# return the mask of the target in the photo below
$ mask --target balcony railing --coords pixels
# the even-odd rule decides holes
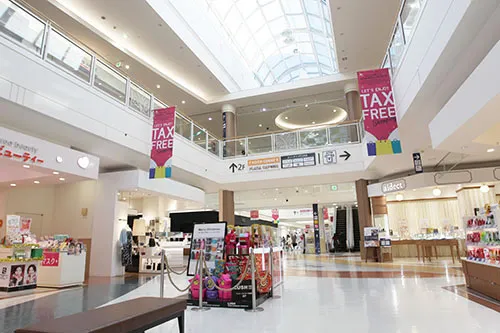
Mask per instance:
[[[32,52],[45,61],[66,72],[124,105],[134,112],[147,119],[151,119],[152,110],[168,106],[144,88],[121,73],[96,54],[62,32],[52,26],[51,22],[43,19],[26,8],[10,0],[0,0],[0,35]],[[265,134],[228,140],[221,140],[179,112],[176,113],[175,132],[180,136],[221,159],[245,156],[303,150],[338,145],[342,145],[361,142],[363,135],[361,123],[354,122],[322,127],[306,128],[294,131]]]
[[[427,0],[404,0],[399,11],[397,21],[393,30],[392,38],[388,48],[381,67],[384,68],[390,68],[393,75],[395,75],[406,47],[409,43]]]

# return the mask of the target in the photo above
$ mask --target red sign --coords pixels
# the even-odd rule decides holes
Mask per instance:
[[[358,72],[358,79],[365,131],[367,132],[367,140],[368,156],[392,154],[397,154],[402,152],[399,136],[396,111],[389,70],[385,68],[383,69],[371,70]]]
[[[40,159],[36,156],[30,156],[32,155],[28,152],[19,153],[6,149],[5,145],[0,145],[0,156],[11,159],[17,160],[26,163],[36,163],[43,164],[44,160]]]
[[[251,210],[250,213],[250,218],[253,219],[259,219],[259,211],[257,210]]]
[[[279,223],[279,210],[277,209],[273,209],[272,212],[272,218],[274,223],[277,224]]]
[[[327,207],[323,207],[323,217],[324,221],[328,221],[329,219],[329,214],[328,209]]]
[[[52,252],[44,251],[43,254],[42,266],[49,267],[55,267],[59,266],[60,253],[58,252]]]
[[[175,106],[163,109],[158,109],[154,111],[154,118],[152,132],[152,145],[150,165],[150,173],[149,178],[171,178],[173,149],[175,126]]]

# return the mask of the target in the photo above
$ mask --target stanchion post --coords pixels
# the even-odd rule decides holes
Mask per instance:
[[[198,261],[199,269],[198,273],[199,279],[199,305],[198,307],[194,307],[193,306],[192,311],[201,311],[199,312],[211,310],[207,307],[203,307],[203,271],[204,251],[204,242],[202,242],[201,251],[200,249],[199,263]]]
[[[161,260],[160,262],[161,266],[160,285],[160,298],[164,298],[164,290],[165,266],[165,251],[163,248],[161,251]]]
[[[255,275],[256,270],[255,267],[255,255],[253,250],[251,247],[250,251],[251,269],[252,276],[251,274],[252,292],[252,308],[250,309],[245,309],[245,311],[250,312],[261,312],[265,310],[261,307],[257,307],[257,302],[256,297],[257,289]]]

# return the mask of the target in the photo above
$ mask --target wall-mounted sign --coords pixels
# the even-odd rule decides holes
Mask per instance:
[[[275,170],[279,170],[280,168],[280,157],[273,157],[269,158],[265,158],[248,160],[248,171],[251,172],[270,171]]]
[[[300,154],[284,156],[281,157],[281,165],[282,169],[298,168],[302,167],[315,166],[316,164],[316,154],[314,153],[307,153],[303,154]]]
[[[335,150],[331,151],[324,151],[323,154],[323,164],[325,165],[332,164],[336,164],[337,162],[337,154]]]
[[[406,181],[403,179],[399,179],[401,180],[396,180],[388,182],[383,183],[381,184],[381,188],[383,193],[390,193],[395,192],[402,191],[406,189]]]
[[[170,178],[172,171],[172,163],[174,139],[175,127],[175,113],[176,115],[175,107],[171,107],[167,108],[154,110],[154,117],[152,131],[152,145],[150,163],[150,169],[149,178]]]
[[[390,75],[389,71],[386,67],[381,69],[371,70],[358,72],[358,82],[365,130],[367,134],[367,148],[369,156],[393,154],[398,154],[402,152],[398,128],[395,104]]]
[[[413,161],[415,173],[422,173],[423,171],[423,166],[421,157],[420,153],[416,152],[418,153],[413,153]]]
[[[233,173],[235,173],[237,171],[244,171],[245,169],[245,164],[240,163],[236,164],[237,163],[232,163],[231,165],[230,163],[229,170]]]
[[[0,137],[0,157],[11,159],[19,161],[23,163],[43,164],[45,161],[37,156],[38,148],[31,146],[29,146],[19,142],[6,139]]]

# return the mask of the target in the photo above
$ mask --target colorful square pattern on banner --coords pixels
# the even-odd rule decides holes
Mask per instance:
[[[171,178],[172,172],[172,164],[173,148],[175,128],[175,107],[171,107],[167,108],[154,110],[154,118],[152,132],[152,145],[149,177],[150,179],[157,178]]]
[[[397,154],[403,153],[402,151],[398,129],[397,119],[394,98],[389,70],[386,68],[358,72],[358,82],[363,115],[364,125],[367,141],[367,151],[369,156]]]

